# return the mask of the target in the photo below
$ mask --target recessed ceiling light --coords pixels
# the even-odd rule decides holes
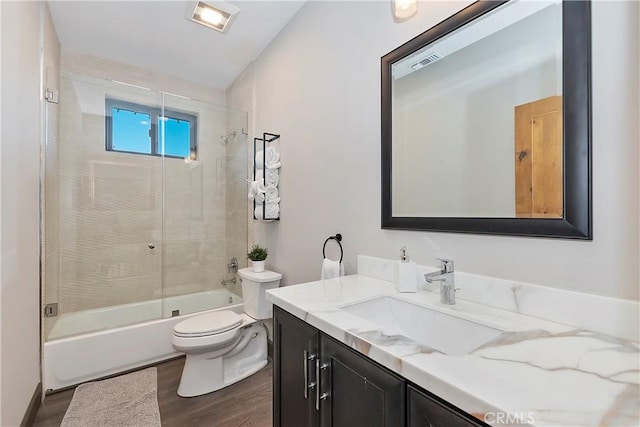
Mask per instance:
[[[239,8],[221,1],[210,1],[206,3],[202,1],[197,1],[190,4],[188,8],[186,18],[192,21],[205,26],[224,33],[227,31],[234,17],[240,10]]]
[[[402,22],[407,20],[414,16],[417,12],[418,4],[418,0],[392,0],[392,6],[394,18],[399,22]]]

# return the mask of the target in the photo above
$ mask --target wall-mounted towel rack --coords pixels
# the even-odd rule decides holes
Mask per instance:
[[[341,244],[342,237],[343,236],[339,233],[334,236],[331,236],[326,239],[324,243],[322,252],[323,254],[323,259],[326,258],[325,251],[326,246],[329,241],[331,240],[335,240],[339,246],[340,250],[340,261],[338,262],[342,262],[343,258],[343,248]]]
[[[253,153],[254,157],[253,166],[253,171],[254,181],[262,180],[262,182],[265,187],[268,185],[267,180],[267,148],[269,144],[279,139],[281,135],[265,132],[264,131],[262,138],[254,138]],[[271,204],[277,204],[276,208],[277,215],[270,215],[273,211],[267,208],[268,201],[265,193],[264,201],[260,202],[253,201],[254,220],[274,221],[280,219],[279,208],[279,196],[276,201]],[[262,173],[257,175],[258,170],[256,157],[260,151],[262,152],[261,167]],[[261,213],[260,218],[255,212]],[[276,167],[276,174],[278,174],[277,169]],[[275,185],[277,188],[277,183]]]

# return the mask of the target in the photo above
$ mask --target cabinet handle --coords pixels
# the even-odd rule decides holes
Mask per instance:
[[[307,399],[308,397],[308,390],[315,387],[316,383],[314,382],[309,383],[308,379],[309,361],[315,361],[316,355],[311,354],[311,356],[306,349],[303,352],[303,358],[304,386],[304,398]]]
[[[321,410],[320,409],[320,400],[324,400],[328,398],[329,393],[321,393],[321,372],[319,371],[326,369],[328,366],[328,364],[324,363],[322,365],[320,359],[316,359],[316,380],[317,384],[316,391],[316,397],[315,406],[317,411]]]

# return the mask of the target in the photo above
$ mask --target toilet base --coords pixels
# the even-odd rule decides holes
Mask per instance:
[[[177,392],[180,397],[193,397],[213,392],[235,383],[257,372],[267,365],[267,335],[266,328],[261,321],[253,324],[244,331],[244,336],[236,347],[231,349],[226,355],[217,357],[210,357],[215,352],[205,353],[187,354],[179,387]]]

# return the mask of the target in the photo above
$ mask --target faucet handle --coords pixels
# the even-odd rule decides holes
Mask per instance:
[[[435,258],[440,261],[441,265],[440,264],[441,273],[443,274],[448,273],[452,273],[454,270],[454,261],[449,259],[439,258]]]

